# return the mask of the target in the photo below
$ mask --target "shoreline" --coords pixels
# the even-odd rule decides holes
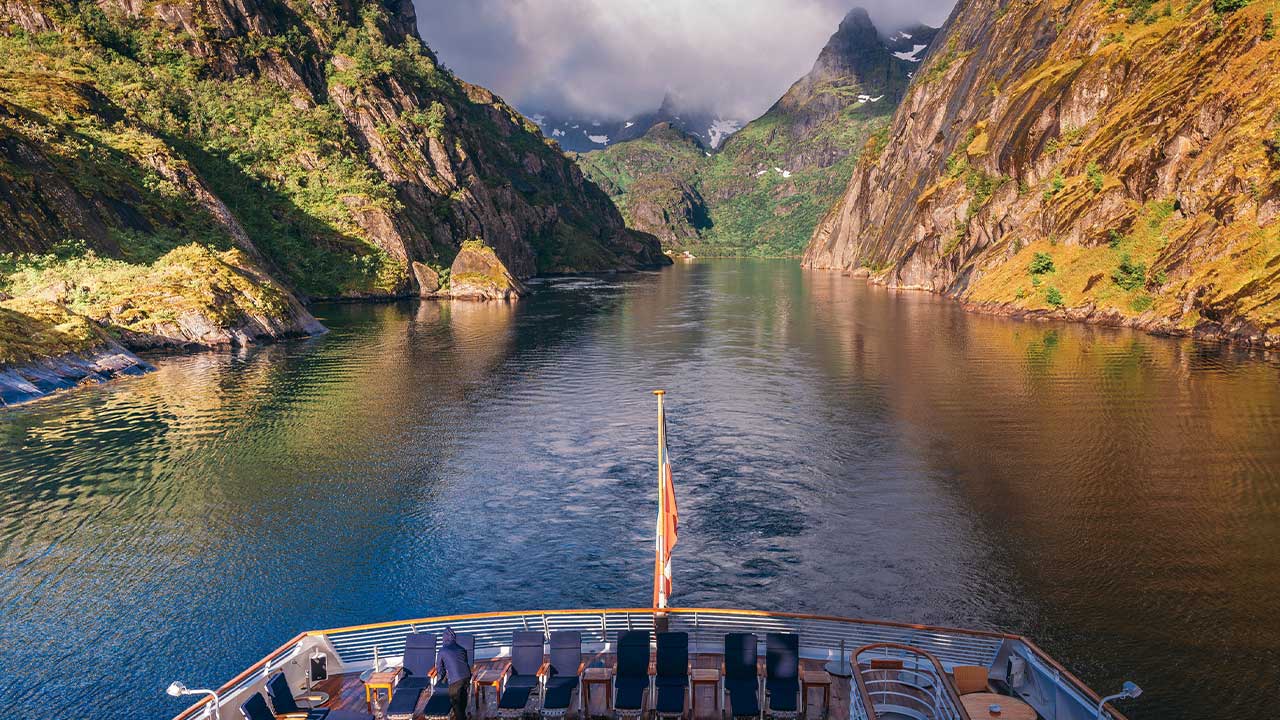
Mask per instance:
[[[0,410],[29,404],[57,394],[79,388],[148,374],[155,371],[155,367],[135,353],[144,352],[167,356],[180,356],[239,347],[265,346],[279,342],[323,335],[328,329],[318,325],[312,332],[289,332],[274,336],[261,336],[250,341],[210,345],[195,343],[163,343],[133,350],[115,342],[91,350],[35,359],[24,363],[0,367]],[[477,302],[503,302],[499,300],[467,297],[456,298],[445,295],[423,296],[412,294],[358,297],[310,298],[302,305],[309,308],[317,304],[390,304],[407,301],[440,302],[446,301]],[[639,272],[660,271],[669,265],[654,265],[587,273],[559,273],[535,276],[530,279],[584,276],[607,277]]]
[[[107,345],[94,350],[38,359],[29,362],[0,369],[0,408],[16,407],[34,402],[59,393],[91,385],[97,385],[128,377],[138,377],[155,371],[155,367],[121,345]]]
[[[1181,327],[1165,318],[1127,315],[1115,309],[1100,309],[1093,305],[1055,309],[1022,308],[999,303],[970,301],[926,287],[888,284],[880,281],[867,269],[845,270],[801,265],[806,269],[839,273],[843,277],[862,280],[869,285],[894,291],[927,293],[953,302],[967,312],[1028,322],[1067,322],[1088,325],[1136,330],[1157,337],[1182,338],[1246,348],[1270,354],[1280,350],[1280,334],[1262,332],[1242,321],[1232,326],[1206,320],[1192,328]]]

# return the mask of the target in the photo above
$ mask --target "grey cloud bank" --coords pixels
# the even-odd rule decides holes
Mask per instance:
[[[461,78],[490,88],[526,112],[556,110],[618,118],[653,110],[669,90],[698,109],[746,119],[758,116],[810,68],[817,55],[848,10],[857,5],[865,6],[882,32],[917,22],[939,26],[951,11],[953,0],[608,0],[415,0],[422,36]]]

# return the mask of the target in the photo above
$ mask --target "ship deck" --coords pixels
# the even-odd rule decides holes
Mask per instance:
[[[373,708],[367,703],[363,682],[358,672],[335,675],[313,685],[314,691],[325,693],[331,698],[319,707],[360,712],[372,712]],[[830,695],[825,698],[819,686],[807,693],[805,715],[809,718],[850,718],[850,682],[848,678],[831,677]],[[692,703],[697,712],[688,714],[689,720],[702,720],[721,717],[716,687],[700,683]],[[497,718],[497,692],[487,691],[484,698],[473,698],[477,712],[475,718]],[[610,713],[604,692],[597,692],[593,689],[589,696],[588,717],[608,717]],[[690,667],[696,669],[720,669],[724,658],[718,654],[703,653],[691,656]],[[492,671],[501,671],[506,665],[506,659],[477,662],[473,669],[475,677],[482,677]],[[599,652],[587,658],[588,667],[612,668],[614,663],[614,654]],[[823,673],[825,663],[818,660],[801,660],[801,672],[808,674]],[[568,713],[568,718],[579,718],[575,709]]]
[[[474,642],[473,677],[477,680],[470,719],[497,718],[495,688],[485,686],[509,666],[515,633],[540,632],[544,644],[560,630],[577,633],[583,654],[586,714],[593,718],[613,715],[606,686],[593,684],[611,673],[621,632],[665,630],[687,634],[692,698],[682,720],[723,719],[721,674],[726,637],[733,632],[757,635],[759,676],[765,676],[765,639],[772,635],[790,636],[799,645],[788,652],[799,663],[801,682],[809,687],[801,700],[802,720],[885,720],[908,717],[918,720],[986,720],[986,706],[967,711],[960,690],[958,668],[974,671],[1000,694],[989,696],[1019,711],[999,716],[1021,720],[1095,720],[1101,697],[1030,640],[1015,634],[824,616],[742,610],[671,608],[658,615],[651,609],[598,609],[484,613],[397,621],[301,633],[217,689],[217,708],[222,718],[240,717],[240,704],[265,691],[266,680],[281,673],[298,696],[304,694],[312,659],[323,658],[328,676],[311,687],[330,696],[320,707],[353,711],[368,717],[378,709],[367,704],[363,676],[375,669],[399,668],[410,634],[441,634],[447,627]],[[208,698],[179,713],[173,720],[207,720],[214,717],[214,704]],[[1124,715],[1107,704],[1104,719],[1125,720]],[[846,672],[832,676],[824,670],[841,662]],[[917,710],[930,703],[922,712],[900,712],[909,705]],[[537,717],[537,705],[529,707],[530,717]],[[651,645],[650,675],[655,656]]]

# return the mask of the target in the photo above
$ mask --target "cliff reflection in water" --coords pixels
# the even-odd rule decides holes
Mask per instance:
[[[502,608],[642,605],[648,601],[654,476],[653,387],[667,387],[682,530],[675,570],[677,602],[846,614],[1026,631],[1093,684],[1108,688],[1129,676],[1147,688],[1133,719],[1251,715],[1252,688],[1280,685],[1280,628],[1266,615],[1280,572],[1280,364],[1231,350],[1092,327],[1031,324],[973,315],[930,295],[891,293],[833,273],[803,271],[790,262],[709,261],[615,279],[559,278],[520,304],[420,303],[322,306],[315,311],[334,332],[322,338],[243,352],[160,359],[151,376],[63,396],[0,416],[0,716],[22,715],[37,703],[62,716],[104,706],[158,718],[178,709],[161,691],[174,678],[207,685],[228,678],[303,628]],[[58,670],[68,665],[109,668],[125,682],[97,683]]]

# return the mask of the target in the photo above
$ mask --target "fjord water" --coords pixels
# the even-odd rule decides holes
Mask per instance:
[[[653,387],[668,389],[670,438],[681,511],[681,536],[674,562],[676,604],[816,612],[1024,632],[1101,691],[1133,678],[1148,694],[1126,707],[1132,718],[1261,717],[1280,678],[1280,364],[1236,350],[1097,327],[1026,323],[968,314],[941,298],[866,287],[861,281],[782,262],[709,261],[613,279],[556,279],[519,305],[415,303],[318,307],[329,336],[251,350],[159,359],[151,376],[65,395],[0,415],[0,717],[168,717],[185,705],[162,694],[168,681],[215,687],[301,630],[466,611],[644,605],[649,601],[655,478]]]

